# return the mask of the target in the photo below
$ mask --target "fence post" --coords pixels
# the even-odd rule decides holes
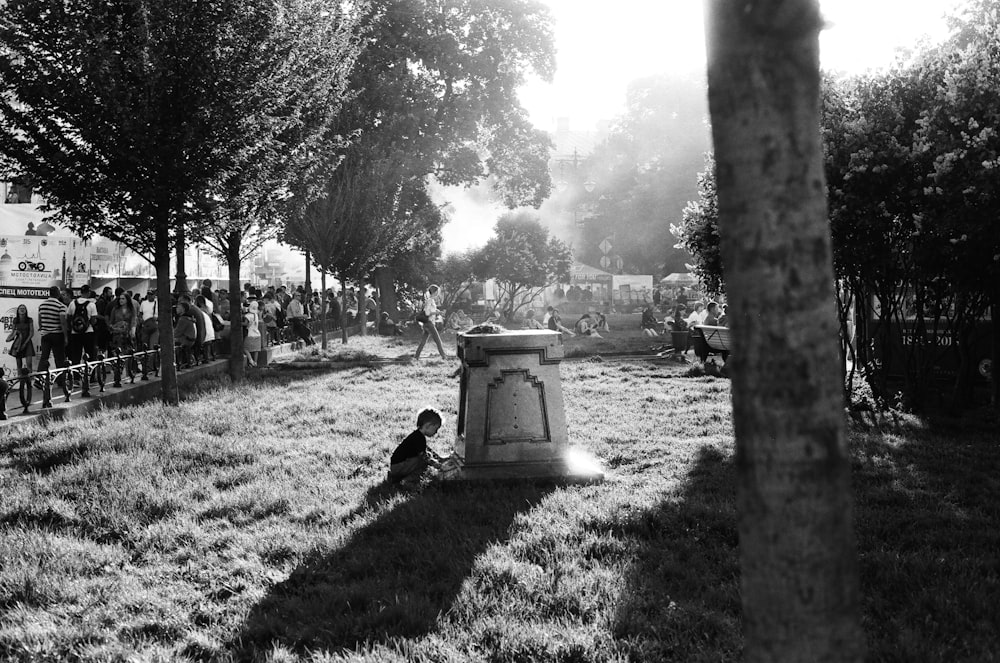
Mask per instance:
[[[95,370],[99,387],[99,393],[103,393],[105,391],[106,375],[106,367],[104,355],[99,353],[97,363]]]
[[[90,397],[90,368],[85,355],[82,361],[83,370],[82,371],[81,396],[86,397]]]
[[[113,387],[118,388],[122,388],[121,376],[122,378],[122,359],[120,349],[116,348],[114,351],[115,356],[112,360],[113,372]]]
[[[6,407],[6,400],[10,387],[4,376],[4,369],[0,367],[0,420],[7,420]]]

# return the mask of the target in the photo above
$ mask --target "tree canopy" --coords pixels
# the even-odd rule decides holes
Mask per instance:
[[[1000,30],[1000,16],[991,3],[972,2],[952,19],[953,36],[938,46],[924,48],[887,71],[843,78],[828,76],[823,80],[821,121],[835,272],[844,287],[838,293],[845,340],[852,309],[858,309],[862,335],[871,343],[858,345],[856,361],[876,387],[876,396],[885,394],[887,373],[882,369],[893,353],[904,352],[908,398],[919,407],[947,329],[961,354],[956,400],[968,402],[968,378],[975,369],[968,354],[975,322],[983,317],[988,306],[1000,307],[1000,294],[993,285],[1000,277],[1000,197],[995,186],[1000,150],[1000,56],[995,47]],[[695,255],[698,272],[705,282],[723,284],[723,268],[719,259],[714,177],[710,169],[702,176],[699,200],[689,205],[679,231],[682,243]],[[900,349],[892,340],[890,323],[908,329],[907,343]]]
[[[554,237],[549,237],[548,230],[543,227],[537,215],[530,212],[515,212],[502,215],[495,227],[495,234],[473,258],[473,271],[479,280],[495,279],[498,292],[497,304],[503,317],[508,320],[513,319],[518,311],[528,305],[544,288],[559,282],[568,280],[572,263],[572,254],[568,246]]]
[[[679,221],[683,207],[696,193],[696,183],[689,175],[700,168],[709,145],[705,83],[701,73],[659,75],[634,81],[628,88],[626,109],[609,136],[583,163],[581,169],[593,183],[595,190],[586,193],[581,186],[570,188],[567,204],[585,204],[582,245],[576,249],[578,258],[589,264],[598,264],[601,256],[599,244],[609,236],[615,253],[622,258],[626,271],[634,273],[662,274],[684,270],[684,264],[691,256],[676,246],[668,226]]]
[[[161,310],[169,308],[169,257],[177,235],[201,237],[223,226],[236,228],[269,207],[266,196],[310,167],[298,156],[325,143],[337,128],[324,116],[343,93],[343,78],[356,52],[350,36],[354,22],[319,0],[212,0],[204,2],[126,0],[118,3],[11,0],[0,15],[0,114],[4,118],[0,142],[5,177],[27,176],[56,220],[85,237],[99,233],[150,257],[156,267]],[[172,356],[172,329],[169,316],[160,316],[160,337],[164,351],[164,396],[176,401]]]
[[[307,213],[314,228],[321,219],[327,229],[306,235],[294,229],[285,234],[294,243],[319,255],[325,252],[307,244],[319,235],[357,238],[338,249],[340,268],[358,279],[377,267],[391,264],[400,253],[420,252],[436,256],[443,216],[432,206],[426,187],[432,178],[445,185],[472,185],[489,176],[495,193],[509,206],[540,204],[548,194],[548,137],[531,126],[515,92],[530,72],[549,79],[555,67],[549,14],[540,3],[525,0],[458,0],[447,3],[417,3],[400,0],[372,0],[365,11],[366,39],[350,80],[353,101],[342,109],[337,124],[345,131],[360,131],[360,138],[351,146],[327,188],[327,197],[335,190],[365,198],[368,202],[315,203]],[[344,182],[361,180],[376,173],[393,178],[393,182],[345,188]],[[319,213],[323,205],[363,210],[381,209],[377,215]],[[336,228],[346,223],[353,224],[354,230]],[[301,225],[302,219],[291,219],[290,226]]]

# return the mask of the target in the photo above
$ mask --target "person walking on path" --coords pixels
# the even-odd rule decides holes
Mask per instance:
[[[423,304],[417,315],[416,320],[420,324],[423,329],[423,334],[415,352],[414,358],[419,359],[425,344],[429,336],[432,336],[442,359],[448,359],[442,344],[441,338],[436,326],[435,320],[438,315],[437,303],[435,299],[440,290],[437,285],[430,285],[425,294]]]

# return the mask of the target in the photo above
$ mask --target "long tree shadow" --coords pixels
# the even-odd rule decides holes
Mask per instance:
[[[742,647],[738,577],[738,550],[735,510],[735,479],[732,461],[714,447],[706,445],[699,449],[697,458],[680,491],[655,507],[610,524],[612,535],[637,542],[638,547],[613,624],[613,635],[631,660],[664,661],[738,660]]]
[[[996,660],[1000,645],[996,606],[1000,595],[1000,447],[994,426],[980,423],[936,421],[929,425],[911,422],[887,428],[856,431],[854,437],[853,472],[857,507],[855,513],[864,609],[864,624],[868,636],[869,660],[976,661]]]
[[[855,515],[862,597],[862,616],[870,661],[995,661],[1000,645],[995,606],[1000,595],[1000,443],[991,427],[967,426],[960,430],[918,424],[882,430],[854,431],[851,435]],[[640,543],[614,623],[614,637],[632,660],[737,661],[742,652],[734,470],[731,459],[708,446],[703,447],[681,491],[655,507],[610,524],[611,534]]]
[[[287,580],[275,586],[251,611],[233,647],[247,657],[280,644],[297,651],[351,649],[364,642],[385,642],[392,638],[421,636],[435,627],[438,617],[450,607],[479,554],[491,544],[505,540],[516,515],[535,507],[552,488],[523,483],[506,485],[440,488],[431,486],[361,527],[340,548],[317,551],[304,559]],[[371,507],[385,501],[396,488],[383,483],[372,488],[350,518],[364,518]]]

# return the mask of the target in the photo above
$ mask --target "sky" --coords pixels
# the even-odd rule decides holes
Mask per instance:
[[[623,112],[627,85],[632,80],[661,72],[705,70],[703,4],[696,0],[542,0],[553,15],[558,67],[553,82],[529,81],[518,94],[535,127],[552,132],[557,118],[569,118],[571,130],[593,130],[601,120],[612,120]],[[828,26],[820,35],[820,55],[822,68],[853,73],[885,67],[893,60],[897,48],[914,46],[924,34],[936,41],[947,35],[943,15],[956,0],[821,0],[820,4]],[[452,219],[443,229],[443,248],[446,253],[483,245],[502,209],[483,207],[481,198],[450,189],[439,193],[439,200],[449,200]]]

